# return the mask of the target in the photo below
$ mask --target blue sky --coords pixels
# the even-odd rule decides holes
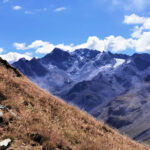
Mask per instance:
[[[150,52],[150,40],[144,41],[150,37],[150,26],[149,28],[150,18],[149,20],[150,13],[148,9],[150,6],[150,2],[147,0],[78,0],[75,1],[73,0],[0,0],[0,48],[1,56],[11,62],[15,61],[24,56],[29,59],[33,57],[41,57],[46,54],[52,51],[53,47],[59,47],[68,50],[72,51],[77,48],[88,48],[97,49],[101,51],[110,51],[120,53],[132,54],[134,52]],[[147,25],[145,28],[145,24]]]

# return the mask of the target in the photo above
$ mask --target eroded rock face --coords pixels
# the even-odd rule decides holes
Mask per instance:
[[[11,145],[9,144],[13,141],[10,139],[6,139],[0,142],[0,150],[5,150]]]

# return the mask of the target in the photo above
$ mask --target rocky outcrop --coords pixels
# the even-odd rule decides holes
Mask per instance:
[[[1,57],[0,60],[0,65],[1,65],[7,68],[7,69],[11,69],[16,75],[17,77],[21,77],[22,75],[18,70],[10,65],[7,61],[2,59]]]
[[[6,139],[0,142],[0,150],[5,150],[11,145],[9,144],[13,141],[10,139]]]

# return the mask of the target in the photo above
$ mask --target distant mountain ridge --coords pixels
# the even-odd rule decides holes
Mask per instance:
[[[44,57],[39,59],[34,58],[30,61],[24,59],[24,58],[19,60],[19,61],[12,64],[31,79],[37,77],[45,77],[46,75],[53,76],[52,73],[58,74],[65,80],[61,81],[66,84],[66,81],[78,83],[80,81],[88,80],[88,78],[92,79],[91,78],[96,75],[92,75],[93,72],[97,74],[97,69],[102,66],[109,64],[114,64],[115,62],[116,61],[111,58],[115,57],[113,54],[109,53],[102,53],[96,50],[82,49],[77,50],[71,53],[62,50],[57,48],[55,48],[52,52],[48,54]],[[124,57],[124,55],[117,55],[116,58],[121,58],[121,56]],[[94,70],[91,72],[92,68]]]
[[[150,86],[148,81],[150,73],[150,55],[145,53],[145,54],[135,54],[131,56],[126,55],[122,54],[114,54],[110,52],[102,52],[94,50],[86,49],[78,49],[73,52],[69,52],[56,48],[51,52],[44,57],[39,59],[34,58],[30,61],[23,59],[21,59],[13,64],[13,66],[20,70],[24,74],[28,76],[31,81],[32,81],[42,88],[43,88],[55,95],[62,98],[69,103],[71,103],[88,112],[97,118],[102,120],[128,134],[132,137],[139,140],[141,132],[149,132],[148,125],[150,128],[150,121],[145,120],[147,125],[143,126],[141,130],[133,135],[129,129],[134,128],[135,124],[126,116],[129,114],[136,114],[137,110],[133,108],[129,109],[131,104],[128,99],[133,99],[131,93],[133,92],[134,97],[142,97],[142,93],[139,95],[137,94],[136,89],[138,87],[140,92],[140,85],[145,88]],[[116,101],[120,96],[126,97],[126,93],[130,93],[128,97],[125,101]],[[141,103],[140,104],[141,109],[140,112],[145,108],[146,103]],[[118,110],[114,112],[111,108],[118,108]],[[138,103],[139,103],[139,98],[133,100]],[[138,119],[132,115],[131,118]],[[123,113],[121,119],[119,116]],[[138,113],[139,117],[143,115]],[[146,94],[148,92],[142,91]]]

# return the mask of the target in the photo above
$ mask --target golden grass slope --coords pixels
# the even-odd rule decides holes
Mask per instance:
[[[9,109],[3,109],[4,114],[3,119],[0,124],[0,140],[11,138],[13,141],[9,149],[18,150],[149,150],[149,148],[143,145],[137,143],[131,140],[126,137],[121,135],[116,131],[110,128],[103,123],[96,120],[90,116],[74,107],[67,104],[61,100],[53,96],[42,90],[32,83],[23,75],[18,76],[15,70],[10,67],[6,67],[5,63],[0,58],[0,104],[5,106]]]

